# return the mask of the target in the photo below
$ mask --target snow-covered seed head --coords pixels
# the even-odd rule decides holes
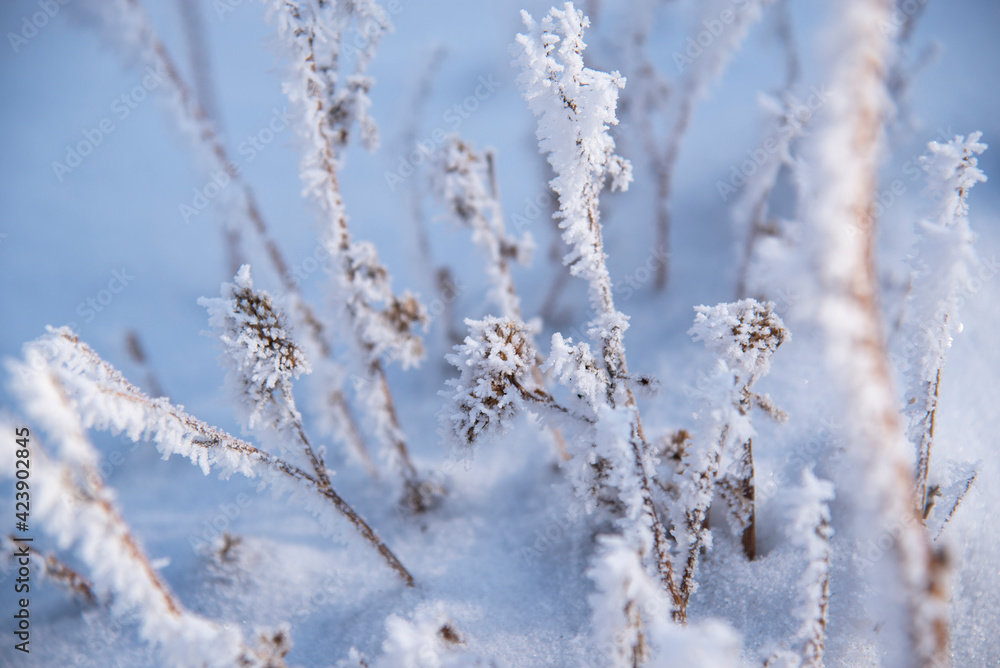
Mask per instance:
[[[453,406],[445,415],[449,430],[458,442],[470,446],[485,433],[493,435],[504,432],[508,424],[519,412],[522,399],[520,388],[530,375],[535,359],[535,352],[524,323],[510,318],[488,317],[480,321],[465,320],[471,332],[462,345],[455,347],[456,353],[448,356],[447,360],[461,370],[461,377],[448,383],[456,390],[452,396]]]
[[[276,307],[267,292],[254,290],[248,265],[243,265],[232,283],[223,284],[221,298],[201,298],[198,303],[208,308],[210,320],[224,346],[224,357],[231,363],[231,377],[248,397],[251,409],[249,422],[251,427],[277,397],[284,402],[290,400],[291,380],[310,369],[303,353],[292,339],[287,327],[284,313]]]
[[[693,327],[688,331],[695,339],[704,341],[707,348],[721,358],[746,381],[750,382],[768,372],[774,351],[792,337],[775,311],[773,302],[760,303],[753,299],[745,299],[738,302],[696,307],[696,316]]]
[[[393,297],[385,312],[387,318],[400,334],[410,334],[417,325],[424,325],[429,321],[426,310],[422,303],[412,293],[406,292],[400,297]]]

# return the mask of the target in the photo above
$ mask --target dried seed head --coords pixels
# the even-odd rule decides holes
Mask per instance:
[[[291,390],[292,379],[311,370],[302,351],[292,339],[283,313],[276,306],[266,292],[254,290],[248,265],[242,265],[233,282],[222,285],[222,298],[200,299],[198,303],[208,308],[210,320],[224,346],[224,357],[230,364],[230,378],[237,391],[245,397],[249,408],[248,423],[251,427],[278,402],[294,411]]]
[[[526,382],[534,363],[535,353],[524,323],[508,318],[488,317],[480,321],[465,320],[471,332],[463,344],[455,347],[456,353],[448,356],[448,361],[460,369],[462,374],[458,380],[448,381],[454,389],[452,410],[446,413],[446,421],[453,436],[463,445],[471,445],[485,432],[492,434],[503,433],[507,425],[519,412],[522,399],[520,387]]]
[[[783,343],[791,338],[781,319],[773,310],[773,302],[760,303],[753,299],[745,299],[734,303],[724,303],[712,307],[698,306],[694,325],[689,332],[697,340],[704,341],[707,348],[726,361],[728,365],[749,383],[768,372],[774,351]]]

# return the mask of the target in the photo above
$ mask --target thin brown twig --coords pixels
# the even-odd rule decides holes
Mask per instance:
[[[44,565],[44,575],[58,583],[73,594],[84,600],[87,604],[96,605],[98,601],[94,591],[94,585],[83,576],[60,560],[52,553],[46,554],[29,543],[13,535],[9,535],[8,539],[13,545],[30,553],[40,558]]]

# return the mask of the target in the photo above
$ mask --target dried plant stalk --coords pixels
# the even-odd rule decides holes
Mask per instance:
[[[849,416],[853,447],[848,452],[863,476],[861,487],[867,494],[856,520],[874,534],[896,524],[903,526],[890,551],[900,598],[905,601],[904,625],[910,639],[905,662],[912,666],[947,665],[948,637],[947,601],[931,585],[937,561],[930,539],[916,508],[914,482],[902,428],[884,334],[874,260],[876,252],[875,208],[882,129],[887,110],[885,82],[890,45],[888,35],[880,26],[890,25],[892,0],[851,0],[839,13],[841,42],[833,75],[827,120],[815,136],[816,191],[811,205],[812,227],[819,235],[812,241],[818,268],[817,314],[826,335],[827,355],[838,382],[845,415]]]
[[[410,586],[414,586],[413,577],[365,520],[326,482],[294,465],[220,429],[191,416],[164,398],[150,399],[69,330],[62,328],[28,345],[29,364],[53,374],[63,392],[73,399],[74,408],[86,425],[118,433],[124,432],[133,440],[152,439],[163,456],[179,454],[189,459],[207,474],[213,466],[221,467],[223,477],[238,473],[252,479],[259,478],[298,497],[309,511],[321,518],[331,505],[354,525],[363,538],[375,548],[390,567]],[[17,373],[23,378],[30,378],[36,371],[23,366]]]
[[[286,89],[291,100],[301,107],[305,115],[302,131],[309,143],[301,174],[307,189],[322,207],[328,219],[324,229],[324,244],[336,261],[335,274],[338,294],[364,373],[355,383],[366,394],[364,401],[380,441],[389,449],[404,483],[406,504],[417,512],[431,507],[440,491],[421,477],[412,461],[381,357],[385,352],[408,368],[423,357],[423,346],[412,329],[427,322],[426,311],[413,295],[395,296],[389,286],[390,274],[378,259],[373,245],[352,241],[339,181],[340,151],[346,145],[354,120],[360,124],[363,140],[371,147],[378,141],[374,125],[367,115],[369,79],[364,73],[380,36],[388,27],[385,11],[370,1],[341,6],[323,3],[309,4],[281,0],[274,3],[280,33],[289,45],[293,60],[293,81]],[[372,21],[367,48],[359,56],[354,72],[346,76],[340,70],[340,38],[351,21]]]

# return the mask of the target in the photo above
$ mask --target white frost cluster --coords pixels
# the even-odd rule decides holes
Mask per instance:
[[[467,652],[464,639],[446,613],[443,605],[439,603],[420,607],[411,620],[407,620],[397,615],[391,615],[386,621],[387,637],[382,646],[383,654],[373,663],[373,668],[471,668],[490,665]]]
[[[262,423],[278,428],[288,419],[297,419],[292,390],[292,379],[311,370],[302,352],[293,340],[284,314],[275,306],[267,292],[254,290],[249,265],[242,265],[232,283],[223,283],[220,298],[200,298],[198,303],[209,311],[209,320],[224,348],[222,359],[229,370],[227,380],[249,428],[253,429]]]
[[[746,299],[733,303],[723,303],[712,307],[696,306],[696,316],[693,327],[689,331],[696,341],[703,341],[708,349],[721,359],[748,385],[769,371],[773,353],[782,343],[790,339],[790,335],[779,316],[774,311],[774,304],[770,302],[760,303],[753,299]]]
[[[493,436],[505,433],[511,422],[521,411],[523,402],[522,390],[529,381],[535,361],[535,353],[525,324],[515,320],[490,316],[480,321],[465,320],[471,334],[446,359],[461,371],[460,379],[447,381],[454,391],[451,395],[452,402],[442,416],[449,434],[459,445],[472,446],[481,436]]]
[[[579,342],[574,345],[571,339],[566,339],[558,332],[552,335],[550,354],[541,368],[542,373],[550,373],[562,385],[570,389],[574,408],[582,415],[592,419],[596,418],[598,408],[607,402],[607,391],[609,380],[602,363],[594,357],[587,342]]]
[[[970,190],[976,183],[986,181],[986,177],[977,164],[977,157],[988,147],[980,141],[981,133],[975,132],[966,137],[958,136],[945,144],[930,141],[928,154],[921,157],[921,165],[927,173],[928,193],[936,202],[936,209],[932,218],[919,221],[917,225],[918,240],[910,261],[913,274],[907,321],[907,333],[914,342],[910,356],[914,383],[929,383],[934,381],[938,369],[943,365],[945,351],[951,344],[951,334],[958,326],[959,291],[970,280],[969,266],[975,257],[973,247],[975,236],[969,225],[967,199]]]

